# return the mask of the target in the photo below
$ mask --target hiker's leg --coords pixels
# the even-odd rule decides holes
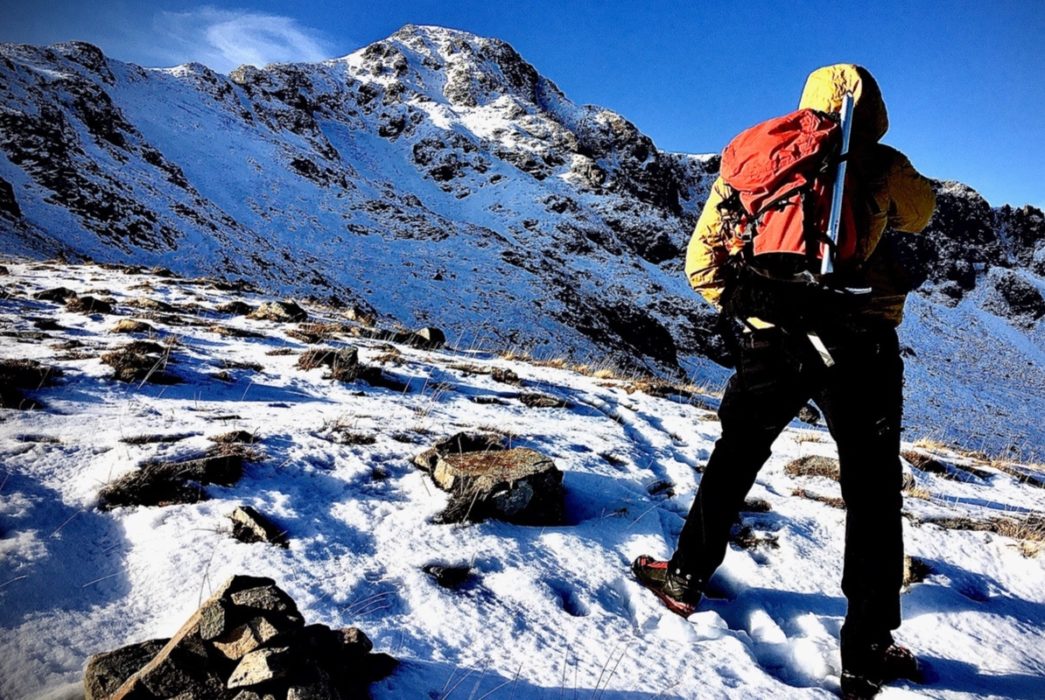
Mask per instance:
[[[737,371],[728,382],[719,411],[722,432],[701,478],[697,494],[680,536],[677,548],[670,563],[671,568],[704,584],[724,559],[730,530],[760,468],[769,457],[771,445],[808,397],[802,384],[800,367],[784,349],[785,341],[776,330],[756,332],[755,338],[745,338],[739,351]]]
[[[891,631],[900,625],[900,592],[903,572],[902,509],[902,468],[899,456],[903,367],[895,330],[884,329],[838,353],[838,364],[831,372],[818,400],[838,447],[842,495],[847,507],[844,568],[842,587],[848,601],[847,617],[842,632],[843,666],[850,655],[870,644],[887,644],[891,642]]]

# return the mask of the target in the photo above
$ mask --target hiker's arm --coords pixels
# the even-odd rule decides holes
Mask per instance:
[[[936,199],[930,180],[918,173],[905,156],[895,151],[895,157],[889,173],[888,186],[891,202],[889,213],[889,225],[897,230],[913,233],[921,232],[929,222],[935,209]]]
[[[713,306],[718,308],[724,285],[724,265],[729,252],[729,245],[731,234],[728,230],[718,206],[730,193],[730,188],[719,177],[712,187],[711,192],[696,225],[687,250],[685,271],[691,286],[698,292]]]

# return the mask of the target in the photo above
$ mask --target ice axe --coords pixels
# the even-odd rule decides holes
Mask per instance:
[[[834,270],[833,255],[838,242],[844,192],[844,187],[852,125],[852,119],[854,104],[854,98],[852,93],[846,93],[842,101],[840,120],[842,142],[838,158],[838,165],[834,183],[826,235],[830,242],[822,259],[821,274],[826,275]]]

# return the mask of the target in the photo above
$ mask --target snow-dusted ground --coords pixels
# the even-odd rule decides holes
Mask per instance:
[[[0,697],[75,696],[86,657],[121,645],[171,634],[215,586],[234,572],[271,576],[296,599],[308,621],[361,626],[376,645],[403,661],[396,673],[373,687],[374,698],[559,698],[830,697],[838,691],[838,633],[846,605],[839,589],[844,511],[791,494],[795,488],[837,497],[838,485],[824,478],[787,476],[783,467],[797,456],[835,454],[826,431],[797,423],[781,436],[751,495],[769,502],[771,510],[741,516],[758,538],[775,538],[777,546],[733,547],[713,583],[714,593],[688,621],[668,613],[632,580],[627,565],[637,553],[669,554],[719,429],[714,413],[692,403],[627,392],[625,380],[599,378],[474,351],[400,349],[404,364],[385,369],[411,386],[408,392],[333,382],[295,368],[296,354],[268,355],[273,349],[308,347],[286,336],[286,326],[216,313],[214,306],[234,298],[257,304],[258,296],[95,267],[9,262],[0,305],[0,332],[33,331],[30,318],[50,318],[66,328],[41,338],[1,336],[0,358],[33,358],[64,370],[60,384],[37,392],[47,410],[0,412]],[[927,563],[931,574],[906,592],[900,640],[914,648],[929,668],[926,685],[896,684],[881,697],[1041,697],[1045,682],[1045,579],[1041,554],[1029,557],[1016,540],[986,532],[947,529],[917,522],[929,517],[1021,517],[1045,511],[1045,493],[985,463],[980,477],[954,468],[948,478],[912,469],[921,498],[907,497],[906,540],[909,552]],[[408,460],[440,437],[476,429],[496,430],[552,457],[565,475],[568,525],[539,528],[497,522],[452,527],[429,522],[447,500]],[[97,490],[146,459],[188,456],[207,449],[207,437],[234,429],[253,431],[268,459],[251,464],[235,487],[207,487],[212,499],[198,504],[97,510]],[[263,338],[230,338],[199,327],[155,324],[161,337],[177,337],[172,370],[187,380],[176,386],[128,385],[111,380],[99,350],[124,344],[129,338],[108,332],[118,318],[139,313],[125,302],[141,295],[187,308],[212,322],[259,331]],[[288,530],[290,548],[236,542],[225,516],[238,504],[252,504]],[[113,295],[119,316],[85,316],[29,296],[58,285]],[[530,389],[569,400],[569,408],[534,410],[515,400],[519,389],[456,367],[511,367]],[[440,588],[420,568],[430,562],[472,565],[476,580],[459,592]],[[371,445],[342,445],[328,440],[324,429],[336,424],[375,438]],[[369,364],[387,350],[381,342],[346,338]],[[177,442],[131,446],[121,437],[189,433]],[[258,362],[263,370],[231,369],[232,383],[212,378],[225,361]],[[650,495],[651,485],[671,480],[676,495]],[[52,346],[70,338],[85,345],[67,352]],[[498,396],[504,404],[478,404],[476,396]],[[148,279],[155,289],[130,289]]]

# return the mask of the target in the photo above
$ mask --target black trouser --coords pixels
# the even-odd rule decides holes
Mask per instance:
[[[820,334],[837,364],[828,369],[805,334],[769,329],[747,334],[739,342],[737,371],[728,382],[719,411],[722,433],[710,458],[670,565],[705,583],[724,559],[730,530],[761,467],[769,457],[771,444],[808,399],[813,398],[822,410],[838,447],[841,488],[847,511],[842,589],[849,603],[842,635],[843,662],[870,643],[891,643],[890,631],[900,625],[899,591],[902,585],[903,557],[901,509],[902,468],[899,458],[903,368],[895,328]]]

